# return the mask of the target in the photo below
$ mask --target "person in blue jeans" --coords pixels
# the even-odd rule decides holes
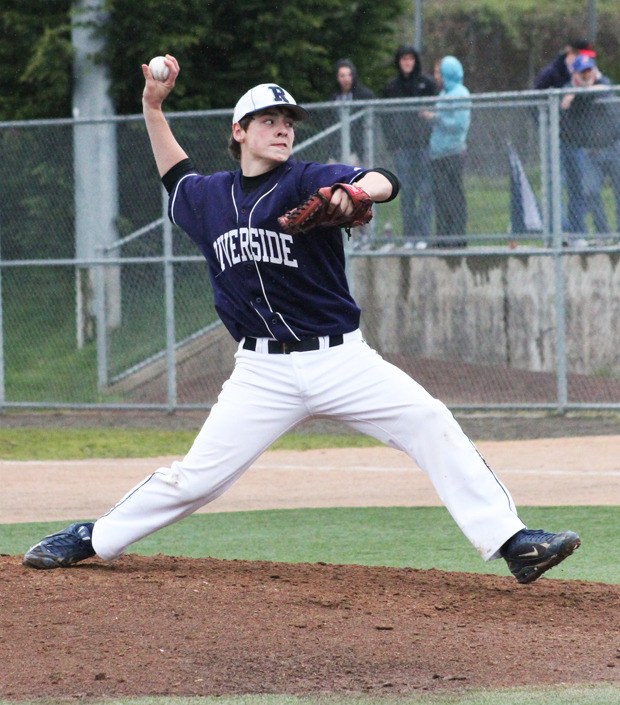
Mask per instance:
[[[612,233],[617,233],[610,238],[617,241],[617,234],[620,228],[620,138],[608,147],[586,149],[586,158],[590,161],[585,176],[585,191],[589,204],[589,209],[591,213],[595,232],[601,234],[608,235]],[[614,197],[615,207],[615,227],[610,227],[602,196],[602,191],[607,177]]]
[[[587,231],[585,220],[587,212],[591,214],[595,232],[603,234],[609,233],[610,229],[602,197],[602,190],[606,176],[609,176],[616,206],[616,228],[620,227],[620,116],[617,98],[609,89],[610,81],[598,69],[594,57],[580,54],[572,64],[572,76],[570,85],[577,88],[592,88],[589,92],[572,93],[562,96],[561,136],[565,146],[566,157],[565,161],[569,210],[569,232],[578,236],[571,239],[576,242],[582,240]]]
[[[387,145],[394,157],[394,167],[400,182],[400,199],[403,233],[405,243],[426,242],[431,235],[433,212],[432,189],[430,170],[429,144],[431,128],[427,120],[422,116],[420,108],[401,106],[386,114],[384,121],[384,132]],[[426,97],[437,95],[437,85],[432,78],[422,73],[422,67],[418,51],[412,45],[400,45],[395,54],[395,66],[398,74],[385,85],[382,96],[388,98]]]
[[[564,87],[571,82],[573,61],[580,55],[594,58],[596,54],[591,43],[583,38],[571,38],[566,44],[563,51],[555,57],[538,72],[533,83],[533,88],[537,90],[544,90]],[[581,189],[577,189],[569,198],[567,193],[566,203],[561,202],[562,231],[569,233],[578,233],[583,232],[587,207],[585,197]],[[585,156],[583,150],[568,145],[562,140],[560,144],[560,175],[562,187],[566,189],[567,183],[572,184],[578,183],[585,169]],[[547,166],[551,170],[552,164]]]
[[[562,231],[567,234],[569,244],[582,239],[587,230],[586,225],[587,201],[583,183],[588,163],[584,149],[571,143],[567,140],[561,140],[560,158],[563,181],[565,188],[565,196],[563,204]]]

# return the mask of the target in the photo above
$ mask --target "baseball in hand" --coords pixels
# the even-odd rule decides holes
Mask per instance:
[[[149,63],[149,68],[153,78],[159,81],[165,81],[168,77],[169,73],[169,69],[164,62],[164,56],[155,56]]]

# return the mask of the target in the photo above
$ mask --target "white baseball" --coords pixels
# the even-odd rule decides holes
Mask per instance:
[[[149,63],[149,68],[154,79],[164,82],[167,79],[169,74],[169,70],[168,66],[164,62],[164,56],[155,56]]]

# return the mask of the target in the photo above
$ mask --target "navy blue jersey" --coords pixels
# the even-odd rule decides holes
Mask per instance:
[[[190,236],[207,260],[217,313],[235,340],[241,340],[244,336],[273,338],[282,341],[293,341],[311,337],[346,333],[359,328],[360,311],[350,293],[345,273],[345,257],[342,232],[339,227],[322,227],[303,234],[292,235],[281,232],[276,218],[302,202],[319,187],[339,182],[352,183],[367,171],[347,165],[300,162],[290,159],[270,173],[254,191],[244,193],[241,186],[241,171],[220,172],[205,176],[194,172],[183,175],[170,192],[169,217]]]

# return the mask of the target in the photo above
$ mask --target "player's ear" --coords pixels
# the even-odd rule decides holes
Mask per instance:
[[[245,136],[246,132],[239,123],[233,123],[232,128],[232,138],[237,142],[241,143],[245,140]]]

